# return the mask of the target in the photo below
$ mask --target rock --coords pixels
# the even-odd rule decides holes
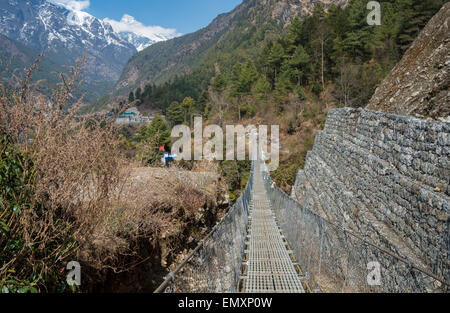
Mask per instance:
[[[446,122],[450,121],[450,93],[448,92],[450,83],[450,62],[449,58],[450,52],[450,3],[446,3],[441,9],[429,22],[405,54],[402,59],[383,82],[376,90],[367,107],[369,109],[405,115],[411,115],[428,119],[438,119]]]
[[[356,232],[367,228],[369,241],[413,259],[415,264],[442,264],[447,260],[450,248],[444,243],[450,241],[447,222],[450,214],[449,208],[450,198],[443,190],[448,190],[448,171],[439,169],[448,169],[448,158],[440,154],[438,147],[447,147],[450,129],[446,123],[362,109],[343,108],[329,110],[324,130],[317,133],[313,150],[308,152],[304,169],[298,172],[292,195],[305,209],[344,223]],[[411,287],[420,293],[430,286],[425,284],[418,288],[405,276],[402,262],[391,265],[392,259],[385,256],[384,268],[389,268],[389,273],[384,275],[383,290],[397,291]],[[342,241],[338,235],[328,234],[340,242],[331,243],[329,249],[336,245],[347,246],[352,258],[363,264],[366,260],[361,259],[361,255],[350,253],[361,248],[353,241]],[[437,274],[443,277],[448,276],[449,267],[440,267]],[[381,263],[384,255],[378,252],[376,257]],[[402,136],[391,135],[401,130]],[[380,135],[384,133],[384,140],[380,142]]]
[[[449,215],[445,213],[443,213],[438,216],[438,220],[443,222],[447,222],[449,218]]]

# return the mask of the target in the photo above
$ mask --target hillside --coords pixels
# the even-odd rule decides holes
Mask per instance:
[[[322,129],[329,109],[337,107],[365,107],[382,81],[400,60],[421,30],[443,5],[443,0],[410,1],[406,0],[390,0],[382,3],[382,26],[367,25],[367,0],[352,0],[344,7],[329,5],[326,10],[319,2],[312,10],[312,14],[302,19],[294,18],[284,29],[271,33],[272,38],[265,33],[264,40],[257,44],[250,38],[239,42],[234,32],[228,32],[213,48],[203,55],[190,58],[205,65],[194,67],[189,74],[179,76],[163,84],[146,84],[114,98],[115,105],[139,99],[138,109],[157,108],[164,112],[171,126],[184,122],[189,124],[193,115],[200,114],[210,123],[221,125],[238,123],[280,125],[281,145],[280,168],[272,174],[277,183],[288,191],[294,183],[297,169],[303,167],[307,150],[312,147],[316,131]],[[237,15],[250,16],[257,11],[262,15],[281,11],[267,5],[266,10],[256,4],[240,12],[244,5],[254,2],[246,1],[232,12]],[[173,43],[189,38],[185,36],[163,44]],[[151,52],[161,44],[146,49],[143,53]],[[143,68],[152,64],[148,62],[138,66]],[[135,79],[139,81],[139,72],[136,68]],[[252,19],[243,19],[242,26]],[[279,0],[276,4],[291,3]],[[97,108],[106,108],[99,102]],[[180,61],[172,67],[184,64]]]
[[[38,55],[36,52],[26,47],[22,44],[5,36],[0,34],[0,71],[2,74],[2,80],[11,77],[11,74],[20,75],[18,72],[31,65]],[[44,59],[41,64],[41,70],[37,74],[41,79],[44,74],[49,74],[53,71],[62,69],[61,67],[44,57]]]
[[[30,67],[39,56],[38,52],[26,46],[19,42],[0,34],[0,80],[9,84],[14,85],[18,82],[16,81],[24,78],[24,70]],[[36,90],[45,95],[50,95],[52,87],[61,82],[58,73],[68,73],[68,69],[63,65],[54,62],[49,54],[45,53],[36,70],[33,74],[32,78],[34,82],[39,82],[38,86]],[[102,81],[98,82],[90,81],[83,81],[80,86],[79,90],[75,94],[76,98],[83,96],[85,101],[93,101],[104,95],[104,89],[112,88],[113,82]]]
[[[139,87],[143,88],[147,84],[161,84],[173,79],[178,76],[197,71],[202,73],[198,75],[202,82],[207,81],[214,75],[216,69],[222,68],[231,69],[234,63],[250,57],[255,57],[262,49],[264,42],[278,38],[282,32],[295,16],[304,17],[310,15],[316,3],[323,3],[326,8],[332,3],[340,5],[346,4],[349,0],[326,0],[322,1],[314,0],[246,0],[231,12],[219,15],[210,25],[196,32],[178,38],[155,44],[135,55],[130,59],[114,89],[111,95],[127,97],[129,92]],[[110,99],[104,99],[103,103],[110,103]]]
[[[447,3],[430,21],[404,56],[376,91],[366,108],[370,109],[404,115],[415,115],[433,118],[447,118],[450,114],[450,96],[449,92],[450,80],[450,32],[449,28],[450,18],[450,3]]]

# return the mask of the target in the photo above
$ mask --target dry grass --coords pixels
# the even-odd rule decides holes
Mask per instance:
[[[11,88],[1,84],[0,105],[0,134],[6,134],[30,161],[27,170],[32,172],[31,179],[25,183],[30,189],[30,205],[23,206],[21,215],[11,214],[6,222],[11,230],[7,238],[1,232],[0,249],[2,240],[19,240],[24,243],[13,256],[0,264],[0,287],[8,278],[20,282],[33,279],[42,291],[54,291],[55,286],[65,279],[65,266],[67,261],[76,260],[89,267],[100,271],[108,269],[116,273],[130,270],[145,260],[135,248],[141,237],[151,241],[181,231],[189,221],[195,220],[198,208],[208,207],[217,197],[217,177],[210,171],[217,172],[211,164],[197,165],[197,171],[205,173],[185,173],[176,168],[168,169],[142,169],[128,163],[120,153],[119,136],[113,121],[91,115],[79,116],[77,112],[81,105],[81,99],[73,104],[72,95],[77,89],[83,61],[70,70],[70,75],[61,75],[61,84],[56,87],[50,99],[38,94],[31,83],[31,75],[38,65],[38,61],[26,72],[25,79],[9,86],[22,86],[18,88]]]
[[[56,267],[63,266],[63,262],[81,248],[87,247],[97,226],[111,214],[110,203],[114,196],[113,192],[123,181],[123,177],[119,174],[124,165],[119,153],[116,131],[111,121],[103,121],[90,116],[79,117],[75,114],[81,105],[81,99],[72,104],[72,96],[78,87],[79,77],[81,73],[83,60],[75,67],[70,69],[70,75],[61,75],[61,84],[54,89],[50,100],[34,91],[35,85],[31,84],[31,75],[38,65],[38,61],[28,70],[19,88],[10,88],[2,86],[0,114],[0,132],[10,137],[12,141],[30,161],[30,167],[25,169],[33,173],[32,180],[27,183],[31,191],[31,204],[18,216],[13,216],[8,220],[11,230],[10,237],[23,241],[22,248],[5,264],[1,264],[0,277],[5,277],[8,271],[14,270],[16,279],[20,280],[33,273],[38,281],[49,281]],[[88,188],[96,191],[89,193],[89,201],[83,201],[79,195]]]

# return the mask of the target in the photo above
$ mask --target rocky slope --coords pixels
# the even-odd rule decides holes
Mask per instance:
[[[0,34],[0,81],[10,85],[14,85],[24,77],[24,70],[30,67],[40,54],[40,52],[34,50],[17,41]],[[57,73],[68,73],[68,68],[63,64],[56,62],[50,53],[46,53],[42,58],[37,69],[32,76],[34,82],[39,82],[39,87],[35,90],[47,96],[51,94],[53,86],[61,82]],[[79,89],[74,95],[77,100],[82,96],[85,102],[93,101],[103,96],[106,90],[110,89],[113,85],[114,81],[99,81],[92,80],[88,81],[82,81]]]
[[[375,92],[367,107],[369,109],[406,115],[414,115],[421,117],[440,118],[450,121],[450,93],[449,89],[450,83],[450,3],[446,3],[441,9],[430,21],[413,44],[407,51],[402,59]]]
[[[7,81],[11,78],[13,74],[19,77],[23,74],[23,69],[29,67],[37,57],[38,53],[26,47],[22,44],[5,36],[0,34],[0,81]],[[48,79],[50,82],[55,83],[57,78],[51,75],[52,72],[63,72],[64,70],[61,66],[53,62],[44,56],[41,62],[37,73],[35,73],[35,77],[37,80],[44,79]]]

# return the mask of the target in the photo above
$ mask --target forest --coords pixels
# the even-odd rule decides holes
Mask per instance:
[[[339,106],[361,107],[365,105],[378,85],[400,59],[419,32],[443,4],[444,0],[389,0],[381,2],[382,14],[382,25],[373,27],[367,24],[366,20],[368,12],[365,0],[353,0],[344,8],[331,5],[326,11],[320,3],[315,8],[312,15],[302,20],[296,17],[277,40],[266,40],[261,50],[256,44],[254,49],[262,51],[254,57],[246,58],[239,52],[222,57],[223,51],[231,51],[234,47],[220,46],[216,56],[210,55],[202,62],[204,66],[197,66],[190,74],[178,76],[174,79],[161,85],[147,85],[130,93],[130,100],[139,99],[142,103],[165,111],[175,102],[181,104],[185,97],[190,97],[204,102],[205,92],[211,87],[214,92],[226,92],[227,98],[237,101],[241,96],[270,94],[274,96],[277,111],[281,112],[289,94],[294,94],[303,99],[310,95],[319,98],[326,103],[336,101]],[[254,109],[246,107],[238,109],[237,119],[254,114]],[[200,104],[195,113],[205,114],[208,107]],[[218,56],[221,61],[219,70],[213,68]],[[231,44],[235,41],[228,38],[221,42]],[[256,39],[261,37],[261,32],[253,35]],[[247,55],[256,54],[251,51]]]
[[[372,26],[367,24],[367,0],[353,0],[344,8],[332,5],[325,9],[320,3],[315,7],[312,15],[304,19],[294,18],[288,27],[273,39],[273,31],[281,26],[269,24],[261,28],[271,36],[265,36],[264,32],[248,29],[244,46],[240,45],[242,34],[236,31],[229,34],[218,45],[190,74],[182,75],[161,85],[147,85],[143,90],[139,88],[129,94],[129,103],[137,99],[138,105],[163,110],[170,127],[180,123],[191,124],[193,115],[202,115],[207,123],[235,123],[242,120],[262,119],[265,123],[281,125],[281,134],[292,138],[284,140],[289,152],[281,155],[280,168],[272,174],[279,185],[288,191],[294,183],[297,170],[303,167],[307,151],[312,147],[316,130],[323,128],[328,109],[335,107],[364,107],[382,81],[399,61],[420,31],[443,4],[444,0],[390,0],[381,2],[381,26]]]

